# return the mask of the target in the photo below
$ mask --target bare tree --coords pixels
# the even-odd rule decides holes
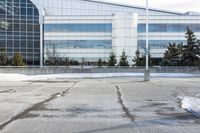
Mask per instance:
[[[7,65],[8,61],[7,56],[5,52],[5,50],[0,49],[0,65]]]
[[[49,47],[46,48],[46,64],[49,65],[60,65],[58,63],[58,61],[59,63],[58,58],[56,50],[56,48],[53,44],[52,48],[49,49]]]

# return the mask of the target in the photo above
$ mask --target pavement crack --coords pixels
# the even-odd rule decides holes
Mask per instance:
[[[0,91],[0,93],[13,93],[17,91],[13,89],[7,89],[9,90]]]
[[[120,90],[120,87],[116,85],[115,87],[116,87],[118,97],[118,101],[122,107],[122,109],[124,112],[126,117],[130,119],[131,121],[135,121],[135,119],[133,115],[131,114],[129,110],[124,103],[123,99],[122,98],[122,94]]]
[[[73,82],[73,85],[65,90],[64,91],[53,94],[47,99],[44,100],[38,103],[34,104],[30,107],[29,107],[23,111],[13,116],[8,120],[1,124],[0,125],[0,130],[2,130],[9,124],[16,120],[21,118],[22,117],[26,115],[33,110],[39,106],[43,105],[44,104],[57,98],[58,98],[58,95],[63,94],[60,96],[63,96],[73,88],[78,82]]]

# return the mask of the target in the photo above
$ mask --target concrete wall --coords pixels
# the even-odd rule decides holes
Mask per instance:
[[[130,72],[135,73],[142,73],[144,72],[144,68],[140,67],[129,67],[131,68],[123,67],[124,68],[116,67],[112,68],[104,67],[84,67],[82,70],[80,66],[77,67],[49,67],[37,68],[23,67],[19,68],[9,67],[1,67],[0,69],[0,73],[17,73],[30,75],[49,74],[69,73],[123,73],[121,72],[126,73]],[[187,73],[200,74],[200,69],[197,67],[152,67],[151,70],[152,73]]]

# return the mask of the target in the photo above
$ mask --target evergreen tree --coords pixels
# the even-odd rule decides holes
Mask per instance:
[[[116,62],[117,64],[116,54],[113,52],[111,52],[108,60],[108,66],[115,66]]]
[[[129,66],[129,64],[127,58],[126,52],[123,50],[122,55],[120,58],[119,65],[120,66]]]
[[[144,55],[141,56],[139,49],[137,49],[136,53],[135,52],[136,55],[132,61],[135,63],[134,66],[145,66],[146,65],[146,56]],[[155,64],[153,63],[153,58],[151,58],[151,55],[149,55],[149,66],[153,66]],[[157,64],[156,64],[157,65],[158,63],[157,63],[158,62],[156,58],[154,60],[157,61],[157,62],[156,62]]]
[[[144,56],[142,57],[140,57],[140,52],[138,48],[137,51],[135,53],[136,56],[134,57],[133,61],[135,64],[133,65],[138,66],[144,66],[145,65],[145,61]]]
[[[98,60],[98,65],[100,68],[103,64],[102,59],[100,57]]]
[[[23,58],[20,53],[15,53],[13,58],[12,63],[14,66],[24,66],[25,64]]]
[[[187,40],[187,45],[185,45],[183,46],[182,61],[182,65],[189,66],[200,66],[200,47],[199,42],[194,34],[194,33],[188,26],[187,29],[186,36],[185,36]]]
[[[2,51],[1,53],[0,51],[0,65],[7,65],[8,60],[7,57],[6,53]]]
[[[71,65],[70,64],[70,62],[69,58],[66,57],[64,61],[64,65],[67,66]]]
[[[182,43],[177,45],[176,43],[171,44],[170,42],[169,45],[166,51],[165,51],[163,59],[161,64],[167,66],[177,66],[181,65],[181,61],[182,49]]]
[[[71,59],[69,63],[71,64],[69,65],[80,65],[80,64],[77,60]]]

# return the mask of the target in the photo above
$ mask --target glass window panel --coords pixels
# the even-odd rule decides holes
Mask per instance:
[[[18,40],[15,40],[14,43],[14,47],[15,47],[19,48],[20,46],[20,44]]]
[[[5,47],[6,45],[6,41],[4,40],[0,40],[0,47]]]
[[[26,11],[27,13],[26,9],[27,8],[21,8],[21,15],[26,15]],[[22,7],[23,7],[23,6],[22,5]]]

